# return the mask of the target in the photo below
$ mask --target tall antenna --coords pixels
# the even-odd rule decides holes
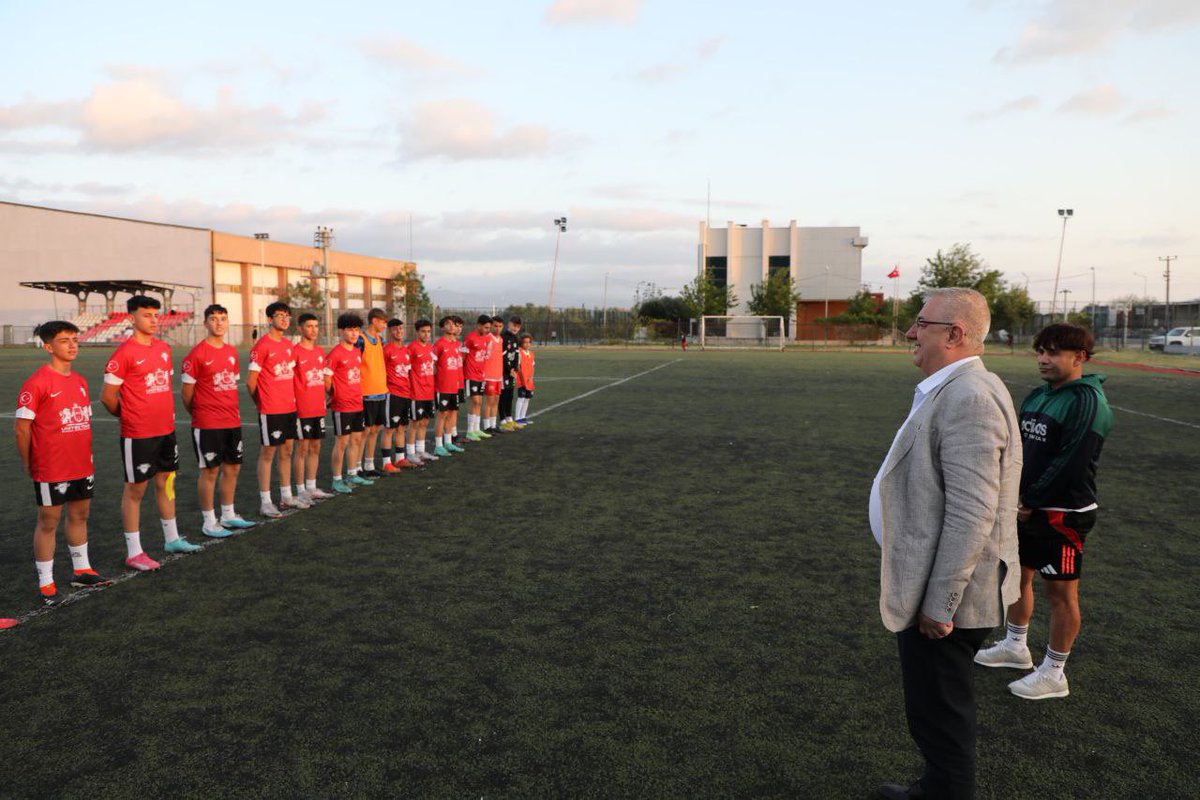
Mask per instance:
[[[706,204],[706,227],[711,227],[711,179],[708,179],[707,183]]]

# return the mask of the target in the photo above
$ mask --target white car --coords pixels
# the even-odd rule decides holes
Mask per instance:
[[[1200,327],[1181,327],[1172,329],[1166,334],[1164,342],[1160,345],[1165,353],[1182,354],[1192,354],[1200,352]]]

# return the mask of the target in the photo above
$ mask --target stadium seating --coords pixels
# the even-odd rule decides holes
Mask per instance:
[[[80,339],[81,343],[94,344],[120,343],[128,339],[133,332],[129,314],[121,311],[106,317],[102,314],[84,314],[78,319],[87,322],[86,326],[79,321],[75,324],[81,329]],[[159,335],[164,335],[168,331],[191,320],[193,316],[193,312],[171,312],[160,316]]]

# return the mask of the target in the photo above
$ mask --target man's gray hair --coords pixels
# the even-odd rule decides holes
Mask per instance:
[[[962,325],[966,342],[969,347],[982,351],[986,337],[989,331],[991,319],[990,312],[986,298],[976,290],[965,288],[943,288],[930,291],[926,299],[935,296],[939,297],[943,305],[943,312],[949,319]]]

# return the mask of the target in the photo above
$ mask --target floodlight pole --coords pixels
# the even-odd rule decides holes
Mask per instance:
[[[607,340],[607,312],[608,308],[607,301],[608,284],[610,272],[606,271],[605,276],[603,299],[603,339]]]
[[[824,344],[828,347],[829,341],[828,333],[829,319],[829,285],[830,267],[826,265],[825,267],[824,296],[824,317],[825,321],[824,325],[825,339]]]
[[[1096,326],[1095,322],[1096,314],[1096,271],[1093,265],[1090,269],[1092,273],[1092,296],[1090,312],[1090,319],[1093,332],[1095,334]]]
[[[1050,316],[1052,322],[1054,315],[1056,298],[1059,291],[1059,284],[1067,221],[1073,216],[1073,209],[1068,208],[1064,209],[1060,208],[1057,213],[1062,219],[1063,224],[1060,239],[1060,247],[1055,276],[1054,291],[1052,295],[1052,304]],[[1064,320],[1065,318],[1065,308],[1064,310]]]
[[[1166,297],[1165,314],[1166,327],[1169,332],[1171,328],[1170,286],[1170,267],[1171,261],[1176,260],[1178,256],[1158,257],[1159,261],[1165,262],[1166,266],[1164,273]]]
[[[255,233],[254,238],[260,242],[260,272],[265,274],[265,240],[269,240],[269,233]],[[252,286],[250,287],[251,297],[253,300],[253,286],[254,282],[252,279]],[[253,309],[253,302],[251,302],[251,314],[255,313]]]
[[[553,304],[559,248],[561,237],[561,233],[566,231],[567,218],[565,216],[554,220],[554,224],[556,229],[556,241],[551,280],[547,307],[548,311],[547,316],[546,341],[549,342],[551,337],[552,325]]]
[[[325,326],[326,340],[328,345],[332,346],[333,342],[332,326],[333,328],[330,288],[329,283],[330,279],[328,257],[328,250],[334,239],[334,233],[332,228],[319,225],[314,234],[314,246],[320,248],[322,255],[322,273],[324,285]]]

